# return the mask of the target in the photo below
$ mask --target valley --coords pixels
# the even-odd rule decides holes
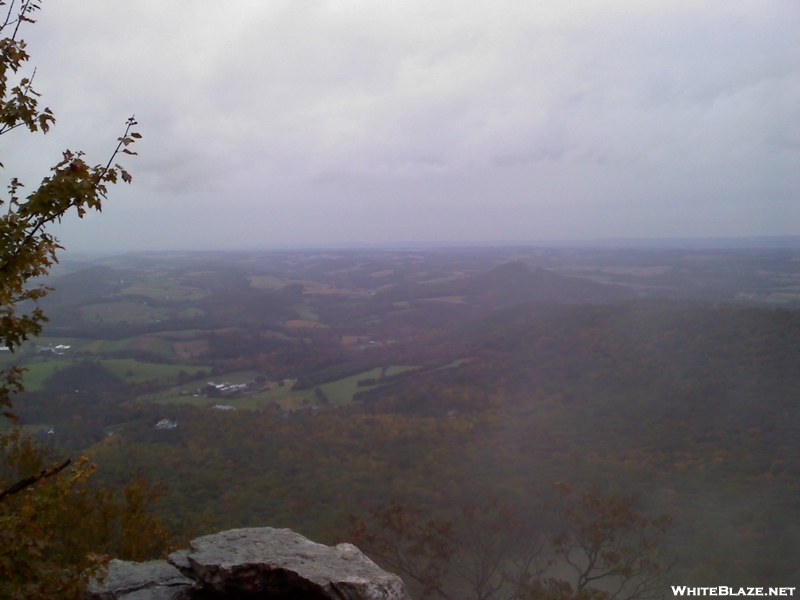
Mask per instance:
[[[643,512],[673,516],[669,543],[680,581],[690,586],[800,577],[791,549],[800,544],[800,411],[795,390],[800,389],[799,253],[788,250],[644,250],[511,248],[140,254],[65,263],[47,284],[56,289],[40,303],[50,320],[42,336],[0,361],[26,368],[26,392],[13,400],[24,427],[60,452],[90,454],[101,482],[122,482],[135,471],[167,486],[158,512],[177,531],[209,532],[229,527],[260,525],[287,527],[328,543],[347,535],[349,515],[363,515],[402,499],[439,518],[469,505],[498,500],[529,517],[546,514],[555,483],[635,495]]]

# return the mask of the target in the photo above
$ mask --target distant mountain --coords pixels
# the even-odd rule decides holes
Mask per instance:
[[[489,271],[469,278],[439,282],[398,285],[377,294],[375,299],[381,301],[428,300],[441,300],[462,301],[492,309],[505,307],[527,302],[539,302],[565,304],[606,303],[633,298],[633,293],[624,287],[613,285],[605,285],[582,279],[566,277],[545,269],[535,269],[531,271],[527,265],[521,262],[511,262],[499,266]]]

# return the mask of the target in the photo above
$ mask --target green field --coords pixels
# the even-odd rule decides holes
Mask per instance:
[[[151,335],[140,336],[115,340],[43,337],[36,339],[34,343],[28,346],[27,349],[44,346],[53,348],[58,345],[66,345],[70,348],[64,351],[64,356],[73,356],[78,353],[105,354],[124,351],[144,351],[167,357],[174,356],[171,339],[177,339],[158,334],[149,334]]]
[[[171,279],[152,279],[145,282],[139,282],[121,291],[120,296],[129,295],[146,296],[157,300],[184,301],[197,301],[207,297],[210,293],[202,289],[182,285]]]
[[[131,359],[107,359],[98,361],[110,371],[128,383],[140,383],[146,381],[158,381],[166,385],[175,384],[180,370],[193,374],[203,368],[193,365],[181,365],[146,363]],[[24,375],[24,381],[25,389],[29,391],[41,390],[45,380],[58,370],[71,366],[79,360],[72,358],[47,358],[27,363],[23,366],[28,370]]]
[[[23,366],[27,369],[23,377],[25,389],[29,391],[36,391],[42,389],[44,380],[49,377],[58,370],[65,368],[74,364],[74,360],[68,358],[63,360],[54,358],[28,363]]]
[[[285,411],[297,410],[310,405],[319,405],[314,388],[294,391],[291,389],[296,380],[287,380],[284,385],[268,391],[239,398],[214,398],[186,395],[186,391],[193,393],[208,381],[193,382],[167,390],[139,397],[137,400],[168,404],[175,403],[183,403],[201,406],[209,406],[215,404],[226,404],[241,409],[254,409],[275,403]],[[377,379],[381,374],[380,367],[332,382],[325,383],[319,386],[332,406],[341,406],[351,403],[355,392],[371,389],[376,386],[357,387],[357,382],[362,379],[373,378]],[[254,371],[245,371],[208,378],[216,382],[245,383],[253,380],[259,374]],[[398,365],[387,368],[386,375],[392,375],[417,367],[406,365]]]
[[[141,336],[134,338],[127,338],[120,340],[93,340],[77,349],[81,351],[94,354],[106,354],[114,352],[129,351],[141,351],[150,352],[159,355],[168,357],[173,355],[172,345],[168,340],[154,336]]]
[[[386,376],[394,375],[408,370],[420,368],[413,365],[397,365],[395,366],[391,366],[387,368],[386,372]]]
[[[165,384],[176,384],[180,370],[193,375],[203,368],[195,365],[180,365],[147,363],[138,361],[134,359],[109,359],[98,361],[110,371],[127,382],[134,383],[156,380]]]
[[[81,308],[82,320],[89,322],[118,323],[126,322],[135,323],[148,323],[162,320],[169,317],[169,311],[161,307],[152,307],[144,303],[124,302],[113,302],[89,305]]]
[[[299,316],[301,320],[314,321],[316,322],[319,321],[319,316],[312,307],[305,304],[300,304],[293,307]]]

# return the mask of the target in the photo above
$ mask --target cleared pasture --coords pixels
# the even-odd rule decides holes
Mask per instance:
[[[161,337],[154,335],[147,335],[117,340],[81,340],[77,343],[71,346],[70,352],[90,353],[99,355],[125,351],[144,351],[153,353],[161,356],[170,357],[174,355],[172,345],[169,341]]]
[[[299,329],[306,329],[319,327],[320,325],[317,321],[298,319],[294,319],[286,322],[284,326],[288,328]]]
[[[319,316],[313,307],[311,307],[306,304],[299,304],[292,307],[297,313],[300,317],[301,320],[307,321],[318,322],[319,320]]]
[[[369,371],[335,381],[320,385],[319,387],[326,396],[331,404],[335,406],[339,406],[351,403],[353,395],[358,391],[362,391],[375,386],[361,387],[357,387],[357,381],[368,378],[376,378],[380,376],[381,372],[381,368],[376,368]]]
[[[174,388],[139,397],[136,401],[146,401],[165,404],[182,403],[200,406],[209,406],[215,404],[226,404],[241,409],[255,409],[275,403],[284,411],[291,411],[314,405],[321,405],[315,394],[315,388],[295,391],[291,389],[296,380],[287,380],[284,385],[270,390],[238,398],[221,398],[199,397],[191,395],[209,381],[237,383],[246,383],[254,380],[259,374],[254,371],[244,371],[207,378],[207,380],[191,382]],[[362,379],[371,378],[377,379],[381,374],[381,367],[367,371],[318,386],[325,395],[332,406],[341,406],[351,403],[355,393],[375,386],[358,387],[357,382]],[[386,375],[392,375],[418,367],[406,365],[397,365],[387,368]]]
[[[169,317],[169,311],[162,307],[154,307],[141,303],[122,301],[89,305],[81,308],[82,319],[87,322],[120,323],[148,323],[163,320]]]
[[[74,364],[75,360],[71,358],[67,359],[52,358],[50,359],[37,359],[23,365],[27,370],[23,376],[23,382],[24,386],[27,391],[37,391],[42,389],[44,381],[55,373],[57,370],[66,368]]]
[[[173,356],[173,346],[169,341],[153,336],[148,335],[131,338],[125,349],[133,351],[144,351],[163,356]]]
[[[195,340],[175,342],[172,345],[172,352],[179,358],[193,358],[201,355],[209,350],[208,340],[202,339]]]
[[[419,368],[418,366],[410,365],[397,365],[388,367],[386,371],[386,375],[389,376],[393,375],[410,370]]]
[[[208,291],[198,288],[182,285],[178,281],[171,279],[151,279],[146,281],[136,283],[129,287],[122,290],[119,294],[121,296],[132,295],[149,297],[158,300],[168,300],[178,302],[182,302],[187,301],[192,302],[201,300],[211,294]]]
[[[309,280],[301,280],[296,283],[301,283],[304,287],[303,295],[308,296],[312,295],[359,296],[366,296],[366,293],[362,291],[357,291],[335,286],[330,284]]]
[[[202,368],[195,365],[182,365],[147,363],[132,359],[106,359],[98,361],[112,373],[128,383],[139,383],[147,381],[157,381],[165,385],[176,384],[180,370],[193,375]],[[54,358],[35,359],[22,365],[27,369],[23,379],[26,390],[31,391],[41,390],[45,380],[57,371],[69,367],[81,361],[79,359],[71,358]]]
[[[155,380],[167,384],[173,384],[177,382],[179,373],[183,371],[192,375],[204,368],[193,365],[182,365],[147,363],[132,359],[108,359],[99,361],[103,366],[116,375],[129,383],[138,383]]]
[[[251,287],[256,289],[269,290],[277,290],[289,285],[287,281],[274,276],[262,276],[252,276],[248,277]]]
[[[208,331],[200,329],[184,329],[186,330],[168,331],[162,331],[150,334],[151,336],[173,341],[187,341],[197,339],[207,335]]]

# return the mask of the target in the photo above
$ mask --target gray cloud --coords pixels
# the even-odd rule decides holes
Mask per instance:
[[[62,0],[45,5],[38,24],[26,32],[38,70],[37,85],[59,117],[59,126],[47,142],[50,154],[14,148],[32,173],[62,146],[80,146],[103,157],[125,117],[135,111],[141,124],[140,158],[130,163],[136,186],[113,201],[127,204],[90,223],[66,224],[63,239],[74,245],[162,246],[405,240],[485,240],[592,237],[798,233],[791,220],[798,197],[797,163],[800,150],[800,7],[789,0],[728,0],[641,2],[613,0],[459,2],[411,0],[390,4],[350,0],[217,3],[203,0],[117,2]]]

